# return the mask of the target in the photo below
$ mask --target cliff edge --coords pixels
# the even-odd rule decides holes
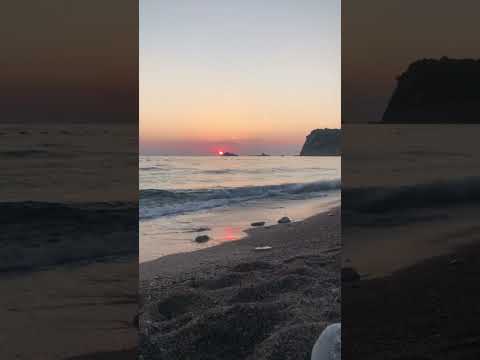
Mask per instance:
[[[424,59],[412,63],[404,73],[397,78],[397,85],[383,116],[383,122],[400,123],[473,123],[480,122],[480,70],[480,60],[466,59],[451,59],[444,57],[438,60],[434,59]]]
[[[316,129],[311,132],[307,137],[300,154],[302,156],[335,156],[341,154],[341,129]]]

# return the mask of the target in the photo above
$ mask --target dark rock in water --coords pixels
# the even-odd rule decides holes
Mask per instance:
[[[259,156],[271,156],[267,154],[262,152],[263,153]]]
[[[265,221],[261,221],[259,222],[255,222],[251,223],[251,226],[256,227],[263,226],[265,225]]]
[[[224,156],[238,156],[237,154],[229,152],[225,152],[221,155]]]
[[[300,154],[302,156],[336,156],[341,154],[341,129],[316,129],[311,132],[307,137]]]
[[[345,282],[353,282],[358,281],[360,280],[360,276],[359,274],[354,268],[350,267],[343,267],[341,271],[342,281]]]
[[[286,217],[282,217],[282,218],[278,220],[279,225],[280,224],[289,223],[291,222],[290,218]]]
[[[210,237],[207,235],[200,235],[195,238],[195,241],[198,243],[202,243],[206,242],[210,240]]]
[[[480,60],[466,59],[451,59],[444,57],[439,60],[433,59],[425,59],[417,61],[411,64],[406,71],[397,78],[397,85],[383,116],[383,121],[393,123],[480,123],[480,117],[480,70]]]

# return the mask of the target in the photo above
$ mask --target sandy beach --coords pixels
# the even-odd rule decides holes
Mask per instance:
[[[361,281],[342,282],[342,301],[344,359],[460,359],[464,360],[477,359],[480,352],[480,332],[477,327],[480,308],[477,300],[479,274],[478,259],[480,255],[480,233],[476,216],[479,208],[469,205],[419,210],[408,219],[397,214],[388,214],[388,218],[394,218],[397,223],[393,226],[385,226],[380,219],[368,226],[366,222],[359,226],[343,226],[343,266],[352,266],[361,274]]]
[[[0,315],[3,320],[0,326],[0,346],[4,359],[130,359],[135,356],[137,341],[137,329],[134,323],[134,319],[137,309],[137,257],[133,256],[122,259],[63,265],[34,271],[1,273],[1,283]]]
[[[303,221],[252,229],[244,239],[193,252],[166,256],[154,261],[140,264],[141,332],[140,347],[143,359],[309,359],[312,347],[321,330],[328,324],[340,321],[340,286],[339,282],[341,245],[340,238],[340,208],[334,208],[328,212],[314,216]],[[253,249],[263,246],[271,246],[269,250],[257,251]]]
[[[437,256],[420,262],[410,267],[395,272],[391,275],[370,280],[364,280],[354,283],[344,283],[342,287],[343,303],[342,302],[344,359],[437,359],[453,359],[472,360],[477,359],[480,352],[480,332],[478,328],[478,320],[480,313],[480,306],[478,302],[478,279],[480,275],[478,260],[480,253],[480,241],[476,236],[471,244],[461,246],[447,255]]]
[[[361,274],[364,279],[371,279],[379,277],[384,277],[432,258],[453,253],[461,246],[470,244],[475,241],[480,229],[477,222],[478,207],[470,205],[466,206],[456,206],[449,208],[437,208],[417,209],[413,215],[407,215],[401,212],[386,212],[382,215],[363,221],[361,214],[357,214],[358,224],[351,224],[345,219],[342,230],[342,257],[344,261],[344,266],[352,266]]]
[[[0,315],[3,320],[0,326],[0,357],[8,359],[105,359],[112,358],[119,359],[136,351],[137,335],[134,319],[137,311],[138,277],[138,236],[137,207],[129,203],[96,203],[84,204],[24,201],[1,203],[3,226],[0,241],[2,248],[0,259]]]

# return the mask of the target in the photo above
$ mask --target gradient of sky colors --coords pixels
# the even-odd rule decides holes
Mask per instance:
[[[434,58],[439,59],[443,56],[454,58],[471,58],[478,59],[480,55],[480,43],[478,39],[480,24],[478,17],[480,10],[480,2],[476,0],[464,0],[457,2],[442,0],[363,0],[342,0],[342,119],[344,123],[380,122],[384,112],[396,85],[396,77],[406,71],[410,63],[423,58]]]
[[[138,6],[134,0],[93,0],[71,1],[59,0],[37,1],[18,0],[1,2],[0,9],[2,15],[0,38],[2,44],[0,94],[1,122],[19,122],[40,123],[51,122],[138,123]]]
[[[141,0],[140,7],[140,149],[142,154],[210,154],[219,149],[249,154],[264,152],[275,154],[289,154],[298,153],[307,134],[314,128],[340,127],[340,0],[334,0],[222,0],[180,0],[176,1]]]

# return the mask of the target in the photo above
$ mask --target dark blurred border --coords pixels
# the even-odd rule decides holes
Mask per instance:
[[[480,352],[480,333],[478,326],[480,288],[476,279],[479,275],[480,231],[477,219],[480,206],[480,182],[478,138],[480,127],[478,76],[480,69],[480,48],[475,37],[480,26],[476,19],[480,3],[472,1],[349,1],[342,1],[342,114],[343,118],[342,169],[342,359],[477,359]]]
[[[1,3],[0,10],[2,53],[0,57],[0,162],[2,167],[0,207],[2,231],[0,238],[0,275],[1,296],[0,357],[7,359],[127,358],[136,359],[137,334],[138,240],[138,2],[133,0],[75,1],[50,0],[44,1],[21,0]]]

